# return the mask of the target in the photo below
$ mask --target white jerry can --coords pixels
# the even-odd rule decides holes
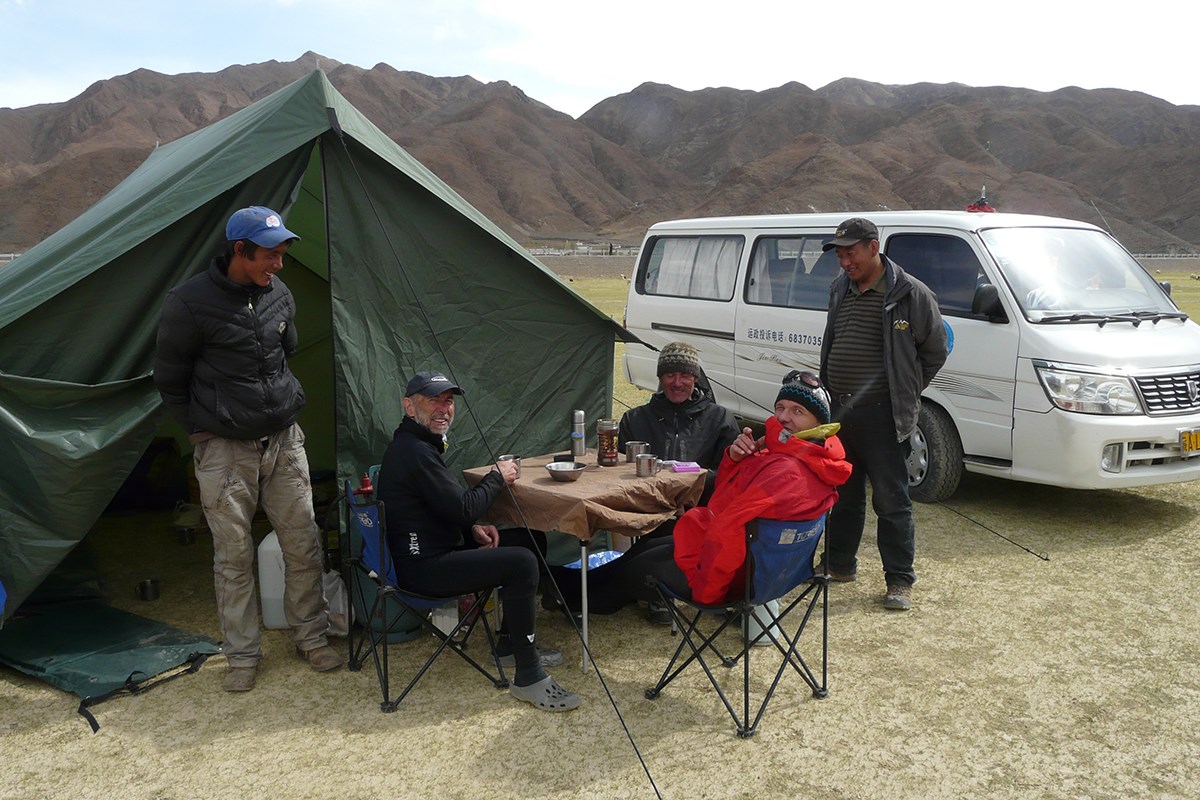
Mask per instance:
[[[276,532],[272,531],[262,540],[257,550],[258,562],[258,577],[263,625],[269,629],[285,629],[289,627],[286,621],[284,607],[284,561]]]

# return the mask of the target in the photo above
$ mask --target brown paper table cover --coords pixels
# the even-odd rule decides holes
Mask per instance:
[[[696,504],[703,490],[707,471],[676,473],[665,467],[652,477],[636,477],[634,463],[625,463],[623,455],[618,466],[604,467],[596,466],[596,451],[590,450],[579,460],[589,465],[587,470],[574,482],[554,481],[544,468],[554,454],[521,458],[521,477],[512,485],[513,493],[501,492],[488,511],[487,520],[494,524],[524,526],[543,531],[556,530],[588,541],[596,531],[606,530],[627,536],[642,536]],[[463,470],[464,477],[472,487],[493,468],[489,465]]]

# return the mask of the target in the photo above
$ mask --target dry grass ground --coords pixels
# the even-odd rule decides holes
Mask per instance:
[[[650,626],[633,610],[594,619],[592,644],[602,676],[662,795],[669,798],[1065,798],[1200,798],[1200,597],[1194,582],[1200,560],[1200,495],[1195,484],[1088,493],[968,476],[958,494],[945,505],[919,505],[916,609],[907,615],[883,612],[877,550],[865,542],[859,582],[833,587],[830,617],[830,696],[818,702],[798,681],[784,682],[756,738],[739,741],[714,694],[698,680],[686,680],[651,703],[643,695],[675,641],[665,629]],[[76,698],[18,673],[0,670],[0,798],[435,798],[639,798],[656,796],[596,675],[578,671],[579,649],[565,620],[542,612],[538,635],[568,652],[568,664],[552,671],[585,698],[581,710],[550,716],[512,700],[451,659],[444,659],[394,715],[378,712],[378,688],[370,672],[315,675],[292,655],[287,633],[270,630],[258,688],[243,696],[220,691],[221,661],[141,696],[115,699],[95,709],[102,728],[94,735],[75,712]],[[117,606],[217,637],[209,541],[178,545],[167,514],[108,516],[85,543]],[[411,668],[433,644],[422,640],[392,646],[399,665]],[[151,575],[162,581],[162,598],[148,604],[133,599],[133,585]],[[1045,561],[997,534],[1049,558]]]
[[[1194,485],[1089,493],[970,478],[947,506],[920,506],[917,609],[908,615],[883,612],[877,551],[864,547],[861,579],[832,589],[830,696],[818,702],[796,681],[783,684],[755,739],[738,741],[714,694],[697,680],[687,680],[652,703],[641,696],[674,641],[631,610],[593,620],[593,646],[603,676],[664,798],[873,797],[971,798],[1191,798],[1199,796],[1200,652],[1200,600],[1193,583],[1200,552],[1199,499]],[[565,715],[546,715],[509,699],[453,660],[443,660],[394,715],[380,713],[373,673],[313,674],[292,655],[285,632],[267,631],[259,687],[244,696],[220,692],[221,661],[142,696],[115,699],[95,709],[102,728],[95,736],[75,713],[76,698],[9,670],[0,678],[0,798],[328,798],[598,798],[655,796],[597,677],[578,670],[579,650],[565,621],[543,612],[539,635],[570,655],[554,674],[585,697],[582,709]],[[108,517],[89,543],[116,605],[216,637],[207,541],[178,545],[164,515]],[[163,596],[151,604],[133,600],[133,584],[151,573],[162,580]],[[392,646],[397,662],[410,668],[433,644],[423,640]],[[1050,558],[1045,562],[980,526],[985,526]]]

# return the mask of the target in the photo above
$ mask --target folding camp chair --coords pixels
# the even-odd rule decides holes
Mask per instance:
[[[753,736],[784,673],[791,667],[810,687],[815,698],[827,697],[828,575],[813,573],[813,556],[825,526],[825,515],[813,521],[797,522],[757,519],[747,524],[746,588],[742,600],[709,606],[681,596],[650,575],[646,582],[657,590],[683,637],[656,685],[645,691],[647,699],[656,699],[664,688],[694,662],[701,666],[733,720],[740,738]],[[761,647],[766,656],[779,655],[779,664],[751,722],[751,653],[765,636],[775,648]],[[706,652],[728,669],[742,661],[742,707],[740,717],[705,658]],[[819,601],[821,605],[820,677],[819,681],[798,647]],[[727,629],[739,633],[736,655],[725,656],[718,647],[718,637]],[[716,612],[720,621],[711,633],[702,632],[702,616]],[[790,614],[799,607],[801,619],[792,636],[786,632]],[[780,600],[778,614],[767,603],[781,598],[801,586],[799,594],[789,602]],[[691,652],[681,662],[686,647]],[[751,616],[757,622],[752,633]]]
[[[351,591],[359,599],[359,607],[369,608],[362,635],[358,635],[352,624],[349,635],[349,669],[359,671],[368,655],[373,659],[383,698],[379,708],[385,713],[394,711],[445,650],[452,650],[483,675],[497,688],[507,688],[509,682],[495,652],[496,643],[486,606],[493,590],[487,589],[474,594],[474,599],[451,631],[443,632],[428,618],[432,610],[452,602],[457,603],[458,597],[435,597],[405,591],[398,587],[395,568],[385,534],[385,516],[383,503],[363,495],[356,495],[350,481],[345,482],[346,530],[348,534],[343,555],[349,570]],[[440,640],[437,648],[394,700],[390,695],[390,667],[388,644],[390,637],[404,619],[417,620],[421,627]],[[466,652],[470,636],[480,622],[486,634],[489,653],[498,675],[489,671]]]

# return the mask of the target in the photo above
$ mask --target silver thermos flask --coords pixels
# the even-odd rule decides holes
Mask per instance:
[[[585,414],[583,410],[574,410],[573,415],[572,428],[570,436],[571,451],[572,457],[579,458],[586,454],[585,424]]]

